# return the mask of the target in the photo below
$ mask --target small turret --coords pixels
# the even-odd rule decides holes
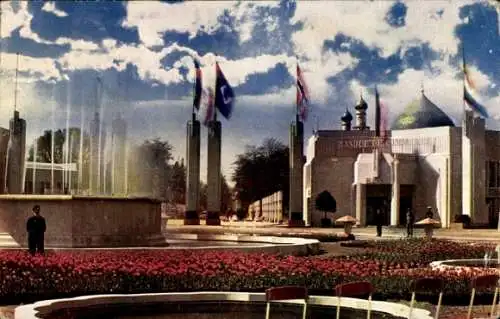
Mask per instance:
[[[366,111],[368,108],[367,102],[363,99],[362,95],[360,98],[360,102],[355,106],[356,114],[356,125],[354,128],[358,130],[368,130],[369,128],[366,124]]]
[[[350,131],[351,129],[351,123],[353,118],[351,114],[346,107],[345,113],[342,115],[341,120],[342,130],[345,131]]]

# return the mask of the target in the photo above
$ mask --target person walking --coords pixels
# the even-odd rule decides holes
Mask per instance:
[[[33,215],[28,219],[26,227],[27,227],[28,239],[29,252],[33,255],[36,253],[43,254],[44,252],[44,234],[46,230],[46,225],[45,218],[40,215],[40,205],[36,205],[32,207]]]
[[[377,209],[375,215],[375,221],[376,225],[377,237],[381,237],[382,235],[382,230],[383,218],[382,213],[380,209]]]
[[[411,208],[408,208],[406,215],[406,223],[407,233],[407,237],[410,238],[413,236],[413,232],[414,216],[412,211]]]

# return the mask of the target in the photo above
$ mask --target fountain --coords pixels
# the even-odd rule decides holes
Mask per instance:
[[[152,318],[164,319],[175,318],[237,318],[246,319],[263,318],[265,313],[266,301],[264,293],[230,292],[216,292],[161,293],[157,294],[111,295],[84,296],[75,298],[42,301],[15,308],[15,319],[56,318],[90,318],[102,316],[124,319]],[[340,318],[366,318],[366,309],[371,308],[371,318],[406,318],[410,308],[403,304],[381,301],[371,301],[370,306],[367,300],[343,297],[339,302],[338,297],[312,295],[308,297],[307,307],[310,318],[335,317],[337,304],[342,307]],[[303,300],[287,300],[282,303],[272,305],[272,313],[280,313],[280,318],[299,318],[302,310]],[[427,310],[418,309],[413,309],[411,319],[432,319],[431,313]]]
[[[471,268],[489,268],[493,269],[495,268],[499,268],[500,264],[500,244],[493,250],[486,251],[484,257],[481,259],[453,259],[447,260],[435,261],[430,264],[430,267],[434,269],[448,269],[467,270]],[[497,253],[497,260],[494,259],[494,253]]]
[[[6,148],[6,163],[1,169],[5,170],[5,184],[5,194],[0,195],[0,233],[8,233],[17,244],[24,246],[26,242],[25,222],[30,215],[32,207],[36,204],[40,205],[42,213],[47,222],[46,245],[50,247],[99,247],[168,245],[161,231],[161,199],[148,196],[132,196],[123,192],[119,194],[111,194],[106,187],[105,161],[108,157],[104,154],[106,126],[98,114],[104,114],[104,106],[101,102],[103,87],[102,80],[98,79],[97,98],[95,118],[91,125],[91,148],[89,173],[84,175],[83,142],[84,111],[81,113],[79,150],[78,185],[74,188],[71,182],[72,142],[70,142],[71,88],[68,82],[66,109],[66,140],[64,144],[61,164],[56,162],[55,150],[56,126],[56,104],[52,102],[51,135],[51,154],[50,163],[38,163],[36,152],[29,168],[33,170],[29,177],[34,186],[24,190],[26,167],[25,166],[26,123],[17,110],[17,70],[16,73],[16,94],[13,117],[10,122],[9,139],[5,146],[6,139],[1,139],[0,149]],[[37,194],[38,173],[50,174],[50,194]],[[126,158],[125,149],[121,148],[114,153],[115,161]],[[123,164],[114,173],[123,175]],[[84,180],[88,177],[89,183],[87,190]],[[126,131],[126,123],[121,126],[122,131]],[[36,141],[33,150],[38,151]],[[125,183],[126,178],[122,178],[121,183]],[[116,188],[125,190],[125,186]]]

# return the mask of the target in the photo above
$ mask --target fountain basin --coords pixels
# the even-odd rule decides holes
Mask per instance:
[[[147,246],[151,244],[151,238],[161,235],[161,204],[159,200],[145,197],[90,196],[60,195],[0,195],[0,233],[7,233],[22,247],[27,246],[26,221],[32,214],[32,207],[37,204],[41,206],[41,215],[45,217],[47,225],[47,231],[45,235],[45,245],[52,247],[92,247]]]
[[[93,314],[102,316],[105,312],[108,317],[125,319],[152,318],[160,319],[177,318],[236,318],[240,319],[253,318],[263,318],[265,311],[265,293],[230,292],[192,292],[184,293],[139,294],[133,295],[106,295],[84,296],[75,298],[46,300],[15,308],[15,319],[56,319],[68,317],[75,318],[91,318]],[[381,301],[371,301],[372,318],[408,318],[409,306],[396,303]],[[341,318],[361,318],[367,315],[364,310],[368,309],[368,301],[354,298],[341,298]],[[338,298],[329,296],[309,296],[308,307],[312,313],[316,311],[327,312],[334,318]],[[292,307],[298,313],[303,302],[299,300],[290,300],[283,303],[292,316],[285,318],[298,318],[293,312]],[[421,309],[412,309],[412,319],[432,319],[429,311]],[[213,310],[215,304],[220,312],[202,315],[209,306]],[[278,312],[282,306],[277,304],[271,307],[271,311],[276,308]],[[240,311],[242,305],[245,312]],[[187,311],[191,312],[189,317]]]
[[[224,235],[212,234],[180,234],[166,234],[165,236],[170,246],[165,249],[215,249],[234,250],[250,252],[261,252],[294,255],[303,255],[318,254],[320,251],[320,242],[315,239],[308,239],[296,237],[279,237],[269,236],[247,235],[232,235],[228,234]]]
[[[430,263],[430,267],[437,270],[454,269],[484,268],[485,268],[485,264],[484,259],[452,259],[448,260],[436,261]],[[497,260],[489,260],[487,268],[497,268],[498,264]]]

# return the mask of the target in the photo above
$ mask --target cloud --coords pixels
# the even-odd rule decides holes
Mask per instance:
[[[52,2],[45,2],[45,3],[42,8],[42,11],[44,11],[52,13],[58,17],[67,17],[68,15],[67,13],[63,11],[56,8],[55,3],[55,2],[50,1]]]
[[[459,16],[459,8],[465,5],[474,3],[470,0],[457,2],[441,1],[426,2],[424,6],[418,2],[405,2],[406,10],[405,24],[395,28],[384,21],[387,13],[394,3],[388,1],[368,2],[298,2],[296,15],[292,18],[294,22],[304,22],[304,28],[294,34],[293,39],[299,54],[311,59],[319,59],[321,55],[320,49],[324,40],[333,38],[336,34],[340,33],[361,41],[369,47],[380,49],[382,57],[387,57],[395,53],[402,47],[412,46],[416,44],[428,43],[432,49],[445,54],[456,54],[458,41],[455,36],[454,29],[462,21]]]
[[[399,75],[396,83],[378,85],[381,99],[388,109],[389,125],[392,125],[396,117],[403,112],[404,108],[414,100],[420,98],[421,84],[423,83],[425,95],[448,115],[452,118],[457,126],[461,126],[461,122],[464,104],[462,99],[463,93],[463,83],[460,69],[452,66],[442,61],[434,61],[433,66],[435,71],[432,75],[423,70],[407,69]],[[362,91],[365,98],[369,104],[368,115],[370,123],[374,123],[375,100],[373,92],[373,88],[365,87],[356,81],[352,81],[349,88],[355,93]],[[474,79],[476,82],[479,92],[485,92],[487,88],[493,85],[493,80],[475,68],[471,67]],[[500,112],[494,110],[497,110],[500,95],[490,97],[483,95],[482,103],[488,109],[493,119],[496,115],[500,116]],[[490,128],[493,123],[489,119],[488,124]]]
[[[179,3],[147,2],[117,2],[96,6],[72,2],[2,2],[2,93],[2,105],[13,105],[13,79],[15,68],[15,52],[21,51],[19,108],[28,121],[28,134],[36,134],[44,127],[51,126],[52,108],[56,110],[56,125],[65,125],[66,107],[70,105],[73,124],[79,125],[80,107],[90,114],[96,107],[96,76],[101,77],[106,86],[104,101],[107,121],[118,112],[123,112],[128,119],[131,135],[137,141],[156,136],[164,137],[174,144],[178,156],[183,157],[185,152],[185,123],[189,117],[194,71],[192,57],[198,58],[202,66],[204,83],[214,86],[214,65],[217,60],[238,97],[231,122],[223,120],[223,170],[229,175],[234,155],[244,150],[244,143],[257,144],[267,136],[276,136],[286,143],[290,120],[294,118],[296,64],[301,67],[312,98],[312,116],[305,129],[308,134],[319,118],[321,129],[336,129],[340,127],[339,118],[346,106],[352,110],[362,89],[369,104],[369,114],[372,124],[374,107],[373,88],[377,83],[382,97],[390,109],[391,122],[409,102],[420,96],[420,82],[424,82],[426,95],[459,123],[462,111],[460,65],[461,54],[457,50],[463,42],[467,42],[467,59],[484,102],[493,117],[497,115],[499,76],[495,58],[500,49],[496,32],[497,16],[494,9],[483,1],[464,0],[457,2],[442,1],[412,2],[264,1],[183,2]],[[13,110],[8,107],[0,114],[6,120]],[[495,127],[495,121],[488,121],[489,127]],[[203,143],[202,155],[207,148]]]
[[[25,73],[27,78],[23,81],[37,81],[35,80],[50,81],[56,79],[60,79],[61,75],[55,64],[54,60],[50,58],[35,58],[27,56],[19,55],[19,71]],[[17,54],[2,53],[2,79],[8,82],[13,82],[14,77],[17,64]]]
[[[28,1],[22,1],[14,3],[14,1],[0,1],[0,7],[2,11],[2,19],[1,38],[5,38],[10,36],[14,30],[27,24],[31,21],[32,16],[28,10]]]
[[[235,19],[235,26],[242,31],[239,38],[242,42],[249,39],[254,26],[255,17],[255,10],[260,7],[271,7],[276,6],[276,2],[271,1],[251,2],[222,1],[166,3],[158,2],[147,2],[132,1],[127,3],[127,18],[123,21],[122,26],[128,28],[137,28],[141,41],[148,47],[159,46],[163,44],[163,34],[169,31],[174,31],[178,33],[187,33],[190,38],[194,38],[198,33],[202,32],[211,35],[224,26],[220,18],[226,13]]]

